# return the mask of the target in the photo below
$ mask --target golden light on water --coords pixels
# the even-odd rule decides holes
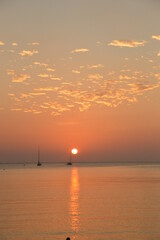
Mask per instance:
[[[74,148],[71,150],[72,155],[73,154],[74,155],[78,154],[78,149]]]
[[[78,232],[79,228],[79,189],[80,191],[79,177],[77,168],[73,168],[72,171],[71,179],[70,192],[70,211],[71,223],[71,227],[74,232]]]

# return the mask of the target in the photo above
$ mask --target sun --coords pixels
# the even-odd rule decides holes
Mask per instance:
[[[71,151],[72,154],[75,155],[79,152],[78,151],[76,148],[73,148]]]

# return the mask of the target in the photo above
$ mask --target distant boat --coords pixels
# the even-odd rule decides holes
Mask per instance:
[[[67,165],[72,165],[72,163],[71,162],[67,162],[66,166]]]
[[[37,166],[41,166],[42,165],[40,161],[38,161]]]
[[[38,159],[37,166],[41,166],[42,165],[40,161],[40,150],[38,146]]]
[[[66,165],[72,165],[71,157],[71,153],[69,157],[69,163],[68,161]]]

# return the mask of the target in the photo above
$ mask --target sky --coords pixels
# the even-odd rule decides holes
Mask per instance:
[[[66,0],[27,0],[0,0],[0,162],[37,162],[37,146],[40,145],[41,153],[41,159],[45,162],[62,162],[67,161],[71,147],[78,148],[79,153],[75,161],[86,162],[143,162],[147,161],[155,162],[160,160],[160,38],[160,2],[156,0]]]

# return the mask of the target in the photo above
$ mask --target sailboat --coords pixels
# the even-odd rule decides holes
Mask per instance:
[[[40,150],[38,146],[38,159],[37,166],[41,166],[42,165],[40,161]]]
[[[71,157],[71,153],[70,152],[69,162],[67,162],[67,165],[72,165]]]
[[[72,165],[72,162],[67,162],[67,165]]]

